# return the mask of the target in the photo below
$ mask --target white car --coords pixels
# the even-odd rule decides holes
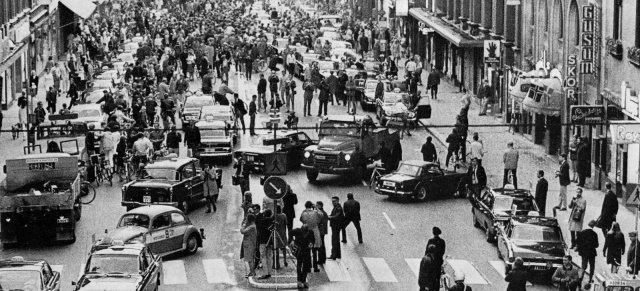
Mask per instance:
[[[318,18],[323,24],[328,21],[332,24],[332,26],[336,28],[340,28],[342,25],[342,16],[338,15],[320,15],[322,16],[318,16]]]
[[[66,120],[56,121],[56,124],[60,123],[83,124],[93,124],[95,127],[95,129],[102,129],[102,123],[106,121],[106,115],[103,113],[101,104],[84,104],[78,105],[72,107],[70,111],[78,114],[78,118]]]

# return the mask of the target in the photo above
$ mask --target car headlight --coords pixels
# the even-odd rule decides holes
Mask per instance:
[[[310,153],[309,151],[305,151],[304,156],[305,158],[309,158],[311,154]]]
[[[350,154],[346,154],[344,157],[345,161],[350,161],[351,157]]]

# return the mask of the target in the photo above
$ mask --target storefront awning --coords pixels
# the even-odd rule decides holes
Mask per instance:
[[[28,46],[26,43],[20,43],[18,44],[14,44],[18,47],[14,48],[14,49],[10,55],[6,56],[4,60],[0,60],[0,73],[1,73],[7,70],[11,65],[15,63],[18,58],[21,57],[26,50]]]
[[[548,78],[546,79],[539,79],[536,81],[531,82],[531,86],[523,103],[523,109],[530,112],[559,117],[562,103],[562,98],[564,98],[564,94],[561,81],[557,78]]]
[[[92,1],[88,0],[60,0],[60,3],[64,5],[80,17],[80,18],[85,19],[89,18],[92,15],[96,8],[96,5]]]
[[[436,16],[430,14],[423,8],[411,8],[408,13],[418,20],[423,22],[433,29],[440,35],[445,38],[458,47],[483,47],[485,41],[475,38],[456,26]]]

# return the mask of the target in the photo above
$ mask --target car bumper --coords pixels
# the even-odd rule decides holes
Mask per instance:
[[[355,169],[351,167],[325,166],[317,166],[301,164],[301,167],[306,170],[314,170],[320,173],[329,174],[345,174],[352,173],[356,170]]]
[[[196,152],[196,157],[228,157],[232,156],[232,153],[230,152],[198,152],[197,154]]]
[[[375,193],[382,195],[391,196],[396,196],[400,197],[405,196],[412,196],[414,195],[413,191],[390,190],[388,189],[381,189],[377,187],[376,186]]]
[[[392,116],[384,115],[384,118],[388,120],[389,121],[393,122],[397,122],[401,123],[403,122],[403,118],[399,116]],[[405,119],[409,122],[415,122],[417,119],[418,118],[414,116],[414,117]]]
[[[547,271],[554,270],[554,269],[562,267],[562,264],[560,263],[534,262],[530,262],[524,261],[523,266],[527,268],[531,271]],[[513,262],[506,262],[507,266],[513,267]]]
[[[160,202],[146,203],[131,201],[122,201],[121,204],[122,206],[131,207],[136,207],[152,205],[163,205],[177,207],[180,205],[176,202]]]

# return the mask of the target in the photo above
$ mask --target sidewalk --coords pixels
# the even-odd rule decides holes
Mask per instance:
[[[519,165],[517,170],[518,184],[519,188],[529,189],[534,193],[537,180],[536,174],[538,170],[543,170],[549,183],[546,207],[547,216],[553,216],[552,208],[558,204],[559,183],[554,174],[559,168],[558,156],[547,156],[543,147],[535,144],[520,134],[513,134],[507,131],[508,127],[472,127],[476,125],[498,125],[502,123],[500,118],[489,116],[478,116],[479,106],[473,101],[468,116],[470,125],[469,130],[468,140],[472,140],[473,132],[477,132],[487,152],[484,157],[483,162],[488,178],[488,186],[493,187],[502,186],[503,172],[502,154],[506,147],[507,142],[513,141],[515,149],[520,152]],[[440,149],[444,148],[446,153],[446,138],[450,132],[461,107],[460,99],[462,95],[457,88],[443,81],[439,87],[438,99],[431,102],[433,112],[430,120],[423,120],[423,123],[439,142],[434,144]],[[584,224],[584,228],[590,220],[596,220],[599,216],[604,195],[603,191],[590,189],[589,180],[583,194],[587,202],[587,209]],[[635,223],[635,208],[623,206],[619,199],[620,206],[617,218],[626,237],[629,231],[633,230]],[[598,256],[596,260],[596,274],[609,272],[610,268],[601,254],[604,240],[601,230],[596,228],[599,238]],[[570,246],[570,233],[568,229],[569,211],[558,212],[558,220],[563,230],[565,240]],[[568,200],[575,196],[576,184],[572,183],[568,188]],[[581,265],[581,258],[574,250],[570,250],[574,262],[579,266]],[[620,272],[624,272],[626,264],[626,253],[623,257],[623,265]],[[430,127],[430,125],[445,126],[450,127]]]

